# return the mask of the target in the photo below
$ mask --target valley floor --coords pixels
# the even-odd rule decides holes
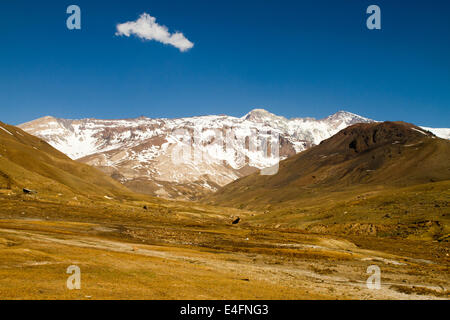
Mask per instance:
[[[142,209],[142,204],[67,205],[30,199],[10,199],[5,196],[1,199],[0,216],[0,299],[448,299],[450,283],[448,257],[450,250],[448,242],[425,241],[357,236],[342,237],[302,232],[298,230],[264,227],[245,223],[254,213],[190,205],[174,207],[152,207],[147,210]],[[67,290],[67,269],[71,264],[81,268],[81,290]],[[369,290],[365,282],[371,274],[365,273],[371,264],[381,268],[381,290]],[[231,225],[231,218],[239,212],[244,223]]]

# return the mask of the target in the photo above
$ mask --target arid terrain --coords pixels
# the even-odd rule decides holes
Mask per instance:
[[[247,207],[241,205],[242,197],[236,197],[236,203],[227,203],[230,194],[251,179],[260,180],[255,175],[241,179],[222,190],[224,196],[197,202],[170,201],[133,193],[99,171],[71,160],[42,141],[14,127],[0,123],[4,130],[0,130],[0,298],[5,299],[448,299],[450,284],[449,206],[450,184],[446,176],[433,175],[433,182],[419,170],[408,179],[398,178],[397,183],[381,185],[377,182],[331,189],[311,188],[303,196],[293,199],[288,192],[284,202],[263,201],[259,204],[249,197]],[[81,290],[67,290],[67,267],[77,265],[81,271]],[[381,290],[369,289],[366,284],[368,278],[367,267],[377,265],[381,271]],[[401,142],[407,145],[416,137],[437,140],[420,133]],[[289,159],[281,164],[280,175],[284,175],[283,166],[289,166]],[[445,149],[447,141],[439,140],[438,147]],[[267,199],[263,192],[256,190],[254,195]],[[436,145],[424,143],[426,152]],[[358,156],[349,155],[351,164]],[[232,225],[238,216],[241,221]]]
[[[363,235],[336,236],[300,231],[295,229],[258,226],[258,219],[262,214],[182,204],[158,205],[143,209],[142,204],[104,203],[101,207],[85,205],[61,207],[58,203],[39,201],[22,195],[13,197],[2,195],[2,212],[0,218],[0,296],[4,299],[335,299],[432,299],[449,297],[449,260],[450,247],[447,242],[414,240]],[[81,268],[81,290],[67,290],[66,285],[66,268],[75,264]],[[370,290],[366,287],[367,267],[374,264],[380,266],[382,289]],[[237,214],[242,218],[242,224],[231,225],[232,217]]]

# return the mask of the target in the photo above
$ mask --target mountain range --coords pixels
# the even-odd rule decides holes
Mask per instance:
[[[241,178],[225,186],[201,200],[209,204],[263,212],[265,213],[254,219],[261,225],[270,225],[274,228],[301,229],[318,233],[350,234],[388,236],[399,236],[417,239],[431,238],[440,241],[448,239],[450,230],[449,218],[450,176],[450,141],[439,138],[429,131],[406,122],[377,122],[356,124],[342,130],[320,144],[280,162],[278,173],[272,177],[254,174]]]
[[[450,194],[450,141],[439,138],[425,129],[404,122],[370,122],[353,124],[320,143],[281,161],[276,175],[268,176],[255,172],[228,184],[198,201],[165,200],[133,192],[100,170],[70,158],[40,138],[29,134],[17,127],[0,122],[0,255],[2,296],[16,300],[25,292],[26,298],[81,299],[87,294],[98,299],[111,297],[111,292],[125,293],[113,297],[123,299],[131,297],[172,298],[205,298],[205,288],[217,288],[208,297],[222,299],[232,292],[245,293],[232,298],[278,298],[273,292],[286,294],[280,298],[304,297],[333,298],[368,298],[372,292],[381,293],[380,298],[447,298],[449,254],[450,224],[449,204]],[[65,290],[66,278],[54,282],[55,274],[65,274],[65,267],[75,262],[88,270],[90,276],[88,290],[76,295],[70,290]],[[384,290],[364,290],[367,265],[381,265],[389,282]],[[193,279],[187,287],[185,279]]]
[[[268,204],[272,206],[284,206],[286,202],[298,202],[302,199],[315,197],[317,192],[324,193],[340,192],[348,188],[353,189],[355,194],[360,193],[367,187],[373,191],[379,186],[386,188],[398,188],[450,180],[450,141],[438,138],[432,133],[414,125],[403,122],[376,122],[372,123],[360,123],[348,127],[317,145],[280,163],[280,169],[276,175],[269,177],[254,174],[244,177],[225,186],[210,197],[216,204],[225,205],[242,204],[241,207],[262,207]]]
[[[130,199],[135,195],[121,184],[95,168],[85,164],[71,160],[68,156],[57,150],[41,139],[31,135],[17,127],[0,122],[0,189],[12,196],[22,193],[22,189],[31,194],[36,193],[36,197],[68,202],[85,200],[92,201],[101,201],[107,199]]]
[[[240,118],[223,115],[217,115],[172,119],[163,118],[157,119],[142,117],[134,119],[109,120],[89,119],[75,120],[61,119],[48,116],[18,126],[25,131],[42,139],[71,158],[98,168],[134,191],[166,198],[195,200],[217,190],[235,180],[268,167],[314,146],[351,125],[358,123],[375,123],[376,121],[345,111],[340,111],[324,119],[304,118],[289,119],[271,113],[263,109],[255,109]],[[450,129],[423,128],[445,139],[450,139]],[[273,149],[266,146],[272,135],[277,141],[276,149],[280,151],[275,155],[266,149]],[[174,161],[176,154],[184,153],[181,161]],[[258,141],[261,136],[268,136],[267,141]]]

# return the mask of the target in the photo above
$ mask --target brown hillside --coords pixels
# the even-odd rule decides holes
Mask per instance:
[[[70,196],[79,195],[89,197],[110,197],[121,198],[131,196],[131,192],[116,181],[94,168],[74,161],[52,147],[44,141],[27,133],[19,128],[0,122],[0,189],[6,190],[19,191],[23,188],[29,188],[37,191],[39,195],[54,196]]]
[[[254,174],[240,179],[226,186],[207,199],[210,203],[243,207],[260,207],[298,200],[306,196],[310,198],[325,193],[353,189],[358,194],[358,188],[366,190],[368,186],[403,187],[440,181],[450,180],[450,142],[436,137],[433,134],[411,124],[400,122],[386,122],[382,123],[366,123],[356,124],[341,131],[319,145],[281,162],[279,172],[271,177]]]

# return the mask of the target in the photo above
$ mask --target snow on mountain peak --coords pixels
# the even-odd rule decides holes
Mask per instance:
[[[243,119],[250,121],[259,122],[261,122],[273,120],[282,120],[280,121],[287,120],[287,119],[281,116],[276,115],[264,109],[258,108],[252,110],[243,117]]]
[[[324,119],[329,120],[339,120],[351,122],[359,121],[360,122],[370,122],[374,121],[372,120],[347,111],[341,110],[332,115],[331,115]]]
[[[374,121],[346,111],[340,111],[324,119],[304,118],[287,119],[263,109],[254,109],[241,118],[223,115],[219,116],[215,115],[173,119],[155,119],[144,117],[132,119],[105,120],[93,119],[72,120],[60,119],[48,116],[20,125],[23,130],[39,137],[70,157],[105,170],[118,180],[139,192],[144,191],[154,195],[165,194],[175,198],[186,197],[186,190],[213,190],[257,169],[273,166],[274,159],[249,149],[247,141],[254,142],[269,132],[279,136],[279,160],[284,159],[317,144],[352,124]],[[198,150],[202,156],[193,158],[177,164],[173,164],[173,151],[180,143],[180,139],[191,143],[195,154]],[[218,145],[230,133],[238,141],[230,148]],[[449,134],[441,128],[442,134]]]

